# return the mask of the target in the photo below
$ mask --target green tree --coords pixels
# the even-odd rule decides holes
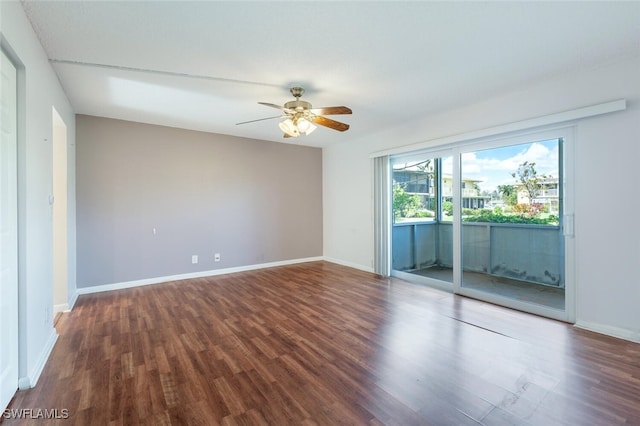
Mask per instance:
[[[501,195],[503,200],[507,205],[512,206],[517,204],[517,188],[513,185],[498,185],[497,190]]]
[[[415,194],[408,194],[401,185],[397,183],[394,183],[393,190],[393,205],[394,217],[414,217],[421,206],[420,197]]]
[[[450,201],[444,201],[442,204],[442,211],[448,216],[453,216],[453,203]]]
[[[525,189],[529,197],[529,203],[533,203],[535,198],[538,194],[542,186],[540,181],[548,177],[544,174],[539,176],[535,168],[536,163],[525,161],[524,163],[520,164],[517,170],[512,175],[519,183],[521,187]]]

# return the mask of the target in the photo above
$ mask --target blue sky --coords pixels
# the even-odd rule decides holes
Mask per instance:
[[[539,175],[545,174],[558,178],[558,144],[557,139],[543,141],[473,152],[462,154],[462,177],[482,181],[478,184],[481,190],[492,191],[499,185],[514,184],[516,180],[510,175],[516,171],[519,165],[526,161],[536,163],[535,168]],[[443,162],[444,173],[451,173],[451,157]]]

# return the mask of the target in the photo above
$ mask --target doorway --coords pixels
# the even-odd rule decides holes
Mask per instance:
[[[572,269],[573,245],[565,243],[570,233],[565,222],[571,219],[571,166],[565,153],[571,149],[571,129],[560,129],[555,131],[464,144],[445,150],[430,150],[393,156],[389,159],[392,173],[391,194],[391,274],[416,283],[430,285],[489,302],[569,322],[574,319],[573,280]]]

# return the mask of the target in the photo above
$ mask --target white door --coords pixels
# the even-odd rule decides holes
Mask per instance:
[[[17,96],[16,69],[2,51],[0,67],[1,86],[0,91],[0,411],[5,409],[16,392],[18,385],[18,276],[17,215]]]

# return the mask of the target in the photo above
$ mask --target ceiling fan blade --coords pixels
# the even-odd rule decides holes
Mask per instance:
[[[282,106],[271,103],[263,102],[259,102],[257,103],[263,105],[267,106],[281,110],[285,110],[286,109]]]
[[[312,120],[313,123],[333,129],[341,132],[345,131],[349,129],[349,125],[344,123],[339,122],[322,116],[315,116]]]
[[[334,107],[329,107],[315,108],[311,109],[311,112],[318,115],[331,115],[348,114],[352,114],[352,110],[345,106],[332,106]]]
[[[274,119],[284,117],[281,115],[278,116],[270,117],[259,119],[236,123],[236,125],[240,125],[250,123],[261,121]]]
[[[262,102],[258,102],[259,104],[270,107],[278,109],[288,114],[294,114],[296,111],[282,106],[270,103]]]

